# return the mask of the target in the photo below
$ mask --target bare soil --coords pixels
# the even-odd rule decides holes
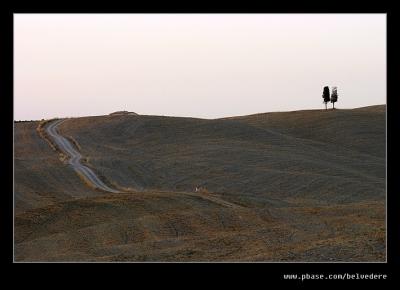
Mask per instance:
[[[60,125],[60,133],[74,140],[89,165],[115,185],[131,189],[131,193],[115,194],[100,193],[86,186],[70,167],[59,160],[57,154],[36,132],[37,122],[15,123],[15,261],[289,261],[385,261],[386,252],[385,229],[385,178],[386,166],[385,119],[386,105],[348,110],[320,110],[272,113],[211,120],[122,114],[71,119]]]

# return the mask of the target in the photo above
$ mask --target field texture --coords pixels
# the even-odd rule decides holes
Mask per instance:
[[[69,119],[60,125],[59,132],[74,142],[90,167],[108,184],[126,191],[118,194],[104,193],[87,187],[79,177],[36,132],[37,122],[15,123],[15,261],[277,261],[385,261],[386,142],[385,106],[374,106],[350,110],[319,110],[261,114],[212,120],[123,114]]]

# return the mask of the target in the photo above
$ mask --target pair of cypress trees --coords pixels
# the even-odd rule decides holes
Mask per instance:
[[[334,108],[334,103],[338,101],[337,87],[333,87],[332,90],[332,94],[330,94],[330,91],[328,86],[325,86],[323,90],[323,96],[322,94],[323,99],[324,104],[325,102],[326,111],[327,109],[327,103],[330,102],[333,104],[333,110]]]

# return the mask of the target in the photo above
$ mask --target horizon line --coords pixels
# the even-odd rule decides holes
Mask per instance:
[[[210,120],[214,120],[230,118],[248,116],[263,114],[276,113],[287,113],[291,112],[312,111],[327,111],[324,109],[300,109],[298,110],[294,110],[280,111],[282,110],[253,113],[241,115],[226,116],[214,118],[205,118],[190,116],[165,115],[143,114],[136,112],[123,110],[110,112],[109,114],[95,115],[68,116],[60,117],[56,116],[51,118],[44,119],[46,118],[38,119],[34,120],[34,119],[29,120],[27,119],[18,119],[20,120],[13,119],[13,122],[32,122],[45,120],[58,119],[78,118],[93,117],[108,116],[113,113],[120,112],[134,113],[140,116],[155,116],[164,117],[187,118],[199,119]],[[358,109],[377,106],[385,106],[388,104],[384,103],[385,104],[377,104],[357,107],[345,108],[341,108],[335,107],[334,110],[349,110]],[[333,109],[332,108],[328,108],[328,111]]]

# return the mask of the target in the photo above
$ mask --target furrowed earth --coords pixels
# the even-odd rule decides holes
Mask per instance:
[[[71,140],[84,158],[83,162],[95,172],[110,187],[119,189],[122,193],[108,193],[89,187],[36,131],[39,122],[15,122],[15,193],[15,261],[209,261],[312,262],[316,261],[373,262],[386,260],[385,202],[386,196],[386,105],[353,109],[317,110],[271,113],[209,120],[192,118],[139,115],[124,112],[110,115],[67,119],[58,127],[59,133]]]

